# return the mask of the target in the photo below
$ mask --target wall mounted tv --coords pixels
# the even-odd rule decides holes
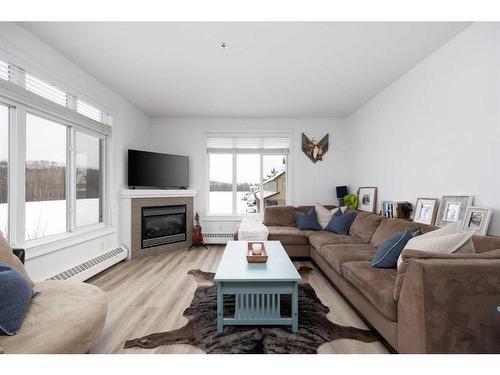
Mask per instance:
[[[184,156],[158,153],[134,150],[128,149],[128,186],[131,188],[156,188],[165,189],[169,188],[176,189],[186,189],[189,185],[189,158]]]

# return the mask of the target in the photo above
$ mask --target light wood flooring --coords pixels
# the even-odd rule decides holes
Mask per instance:
[[[180,250],[136,260],[121,262],[88,281],[106,292],[109,303],[107,320],[101,337],[92,349],[90,353],[204,353],[191,345],[179,345],[163,346],[150,350],[138,348],[123,349],[124,342],[128,339],[139,337],[152,333],[176,329],[186,324],[187,320],[181,314],[190,304],[197,285],[187,271],[198,268],[207,271],[215,271],[224,250],[224,246],[209,246],[209,249]],[[311,273],[309,281],[320,299],[331,310],[327,317],[332,321],[341,325],[347,325],[367,329],[366,325],[330,284],[321,272],[310,261],[293,262],[298,266],[306,265],[316,269]],[[322,353],[389,353],[381,342],[365,343],[354,340],[342,339],[323,344],[318,351]]]

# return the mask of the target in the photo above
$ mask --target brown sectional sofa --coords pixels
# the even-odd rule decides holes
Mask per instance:
[[[500,249],[500,237],[478,236],[472,237],[477,254],[441,254],[416,251],[408,251],[401,269],[379,269],[371,266],[371,261],[378,245],[393,234],[406,229],[421,229],[424,233],[437,228],[400,219],[386,218],[375,214],[359,211],[346,236],[323,231],[301,231],[295,225],[294,210],[307,212],[312,206],[282,206],[266,208],[264,222],[269,228],[269,240],[280,240],[290,257],[310,257],[334,285],[395,350],[401,353],[500,353]]]

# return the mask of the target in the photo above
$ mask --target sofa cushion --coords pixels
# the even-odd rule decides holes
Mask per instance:
[[[356,217],[353,222],[349,230],[349,234],[355,235],[359,237],[366,243],[370,242],[373,235],[380,224],[384,217],[371,213],[360,211],[358,211]]]
[[[342,265],[342,273],[343,277],[359,290],[379,311],[389,319],[393,321],[397,321],[397,305],[394,300],[393,295],[396,277],[396,269],[381,269],[372,267],[370,261],[359,261],[355,262],[347,262]]]
[[[421,234],[420,230],[413,231],[406,229],[405,231],[396,233],[382,243],[377,249],[372,261],[372,266],[378,268],[396,268],[398,258],[409,240],[416,236]]]
[[[356,215],[356,211],[352,211],[343,213],[340,210],[335,212],[332,216],[331,220],[325,228],[325,232],[326,231],[332,232],[338,234],[347,234],[352,223]]]
[[[316,213],[315,208],[312,208],[307,214],[303,214],[305,213],[299,211],[295,211],[294,215],[295,215],[296,226],[301,230],[320,230],[322,229],[319,223],[318,222]]]
[[[298,206],[294,209],[297,211],[299,211],[305,213],[309,212],[313,207],[316,207],[313,205],[309,205],[305,206]],[[326,208],[330,210],[331,210],[338,207],[334,205],[322,205]]]
[[[313,233],[318,233],[314,231],[302,231],[296,227],[274,226],[269,226],[268,229],[269,231],[268,240],[275,240],[279,241],[284,245],[308,245],[309,243],[308,236]]]
[[[327,226],[331,219],[333,214],[339,210],[343,213],[347,210],[347,206],[332,208],[334,209],[330,209],[324,206],[319,203],[316,203],[315,208],[317,216],[318,222],[324,230],[326,226]]]
[[[474,246],[472,240],[473,232],[462,232],[462,221],[458,221],[439,229],[411,239],[404,248],[402,253],[409,249],[413,250],[430,251],[446,253],[475,253]],[[398,260],[398,268],[402,260],[401,254]]]
[[[0,262],[4,263],[15,269],[29,281],[31,286],[35,285],[30,278],[24,266],[20,260],[14,255],[11,247],[8,242],[3,235],[3,234],[0,230]]]
[[[268,226],[295,226],[295,215],[294,217],[295,208],[292,206],[274,206],[270,207],[267,207],[264,212],[264,224]]]
[[[342,275],[342,264],[354,261],[371,261],[375,252],[375,248],[374,248],[368,244],[337,244],[335,245],[327,245],[320,248],[318,252],[325,260],[325,261],[341,275]]]
[[[322,231],[320,232],[312,232],[308,237],[309,243],[313,246],[318,250],[325,245],[336,244],[361,244],[362,240],[357,236],[336,234],[331,232]]]
[[[11,336],[16,334],[20,329],[32,299],[38,294],[33,291],[29,281],[14,268],[4,263],[0,263],[0,335],[7,335]]]
[[[0,336],[0,344],[4,349],[6,353],[46,353],[50,354],[65,353],[87,353],[100,335],[105,322],[107,310],[107,303],[105,294],[98,288],[92,285],[81,282],[65,281],[46,281],[35,284],[36,289],[41,294],[33,299],[20,331],[14,336]]]
[[[374,247],[379,247],[381,243],[389,238],[396,233],[406,231],[404,230],[408,229],[412,231],[426,227],[433,228],[424,224],[423,224],[401,219],[391,218],[387,218],[382,221],[376,230],[370,242]]]

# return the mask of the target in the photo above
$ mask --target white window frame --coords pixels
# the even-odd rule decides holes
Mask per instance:
[[[253,132],[236,132],[229,130],[211,130],[205,131],[204,138],[205,155],[204,192],[206,206],[204,210],[205,214],[204,221],[239,221],[245,217],[255,217],[262,218],[264,213],[264,200],[262,199],[263,187],[263,178],[262,174],[263,166],[263,157],[266,155],[283,155],[283,151],[279,149],[275,150],[271,149],[240,149],[228,148],[212,149],[208,150],[207,145],[207,140],[212,137],[221,138],[287,138],[289,146],[286,156],[286,204],[293,204],[293,191],[292,187],[293,169],[292,163],[293,145],[293,130],[284,130],[280,132],[270,131],[260,129]],[[260,158],[260,205],[258,213],[237,213],[237,154],[259,154]],[[232,192],[232,213],[228,214],[210,212],[210,180],[210,153],[231,154],[233,159]]]
[[[34,98],[32,93],[25,93],[0,80],[0,104],[10,106],[9,139],[8,224],[8,232],[9,242],[14,246],[26,249],[26,258],[28,259],[61,249],[70,245],[111,233],[116,231],[111,222],[110,179],[111,173],[110,164],[111,134],[101,130],[103,125],[41,97]],[[25,178],[26,156],[26,117],[28,113],[57,123],[68,127],[67,160],[67,169],[66,173],[67,185],[66,197],[67,201],[67,232],[48,236],[34,240],[25,241]],[[74,140],[75,131],[98,137],[103,140],[102,161],[102,185],[101,189],[102,211],[102,222],[96,224],[75,228],[75,217],[76,194]]]

